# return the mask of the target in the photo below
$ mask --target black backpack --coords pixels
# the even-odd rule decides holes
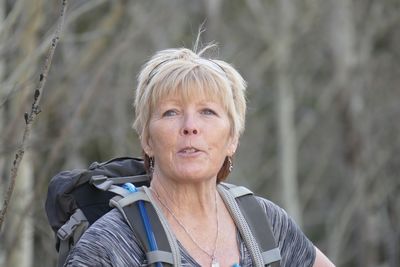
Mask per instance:
[[[160,262],[164,266],[180,266],[180,255],[177,243],[165,219],[156,210],[148,193],[148,188],[150,180],[146,173],[141,159],[128,157],[112,159],[102,163],[93,162],[88,169],[82,170],[63,171],[52,178],[49,185],[45,208],[49,222],[56,236],[56,248],[58,252],[58,266],[63,266],[70,250],[74,247],[83,233],[98,219],[115,207],[120,210],[130,226],[140,239],[146,251],[147,265],[152,266]],[[280,258],[280,252],[273,237],[271,227],[265,216],[258,216],[264,212],[250,190],[244,187],[221,183],[217,188],[230,210],[240,232],[256,266],[279,266]],[[145,227],[142,222],[138,201],[143,202],[150,220],[158,247],[158,251],[152,251],[145,233]],[[126,183],[133,183],[139,190],[134,194],[120,186]]]

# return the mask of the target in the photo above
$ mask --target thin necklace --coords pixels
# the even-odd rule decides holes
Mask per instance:
[[[217,228],[216,239],[215,237],[212,253],[207,252],[206,250],[202,248],[186,228],[183,223],[179,221],[179,220],[172,210],[165,204],[164,204],[159,195],[156,191],[151,188],[149,189],[154,193],[158,200],[167,211],[171,214],[174,219],[180,226],[195,245],[203,252],[211,258],[211,267],[219,267],[219,263],[217,262],[215,254],[216,254],[217,242],[219,235],[219,222],[218,213],[217,196],[217,192],[215,195],[215,200],[216,220]]]

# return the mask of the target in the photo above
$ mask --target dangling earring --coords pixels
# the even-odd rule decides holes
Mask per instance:
[[[152,174],[154,170],[154,158],[153,157],[149,157],[149,170],[150,174]]]
[[[229,156],[228,157],[229,169],[228,167],[229,172],[232,172],[233,166],[232,158]]]

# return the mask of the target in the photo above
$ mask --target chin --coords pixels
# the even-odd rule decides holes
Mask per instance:
[[[178,171],[179,175],[176,176],[180,178],[178,179],[183,182],[198,182],[210,180],[211,178],[216,177],[216,173],[215,175],[210,174],[209,172],[205,173],[204,170],[204,166],[203,168],[199,168],[187,170],[183,170],[179,172]]]

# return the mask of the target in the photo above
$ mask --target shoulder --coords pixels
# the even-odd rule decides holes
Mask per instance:
[[[255,197],[263,208],[272,228],[275,239],[281,251],[282,261],[282,266],[312,266],[315,259],[315,248],[311,241],[307,238],[303,232],[293,219],[288,215],[286,211],[271,201],[261,197]]]
[[[287,228],[288,227],[295,227],[297,226],[293,220],[290,217],[285,210],[273,202],[267,199],[257,196],[255,196],[255,197],[261,206],[262,206],[267,217],[270,222],[273,229],[278,229],[283,227]]]
[[[117,210],[113,209],[91,225],[83,235],[77,244],[71,251],[67,259],[66,266],[131,266],[136,264],[139,265],[143,261],[144,255],[140,243],[129,226],[125,221],[121,213]]]

